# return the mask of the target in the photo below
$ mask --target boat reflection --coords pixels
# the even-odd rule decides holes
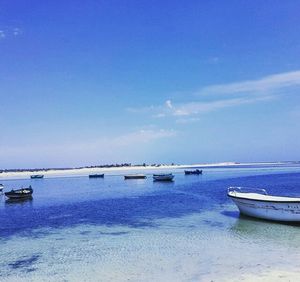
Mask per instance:
[[[31,195],[30,197],[24,198],[15,199],[13,198],[7,199],[5,202],[5,204],[10,205],[15,205],[13,204],[22,205],[32,204],[33,198]]]
[[[253,218],[248,216],[240,215],[237,219],[235,223],[229,230],[235,237],[243,241],[251,241],[255,244],[258,240],[265,241],[266,239],[270,242],[281,242],[281,244],[285,244],[290,245],[295,241],[295,236],[300,237],[298,234],[300,225],[297,223],[287,223],[277,222]]]
[[[174,187],[175,185],[175,181],[154,181],[153,180],[152,185],[155,185],[155,187],[160,187],[158,186],[163,187]]]

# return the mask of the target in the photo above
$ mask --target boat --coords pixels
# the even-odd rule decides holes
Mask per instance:
[[[4,187],[3,184],[0,184],[0,192],[2,192]]]
[[[23,199],[32,197],[33,191],[32,187],[30,186],[27,188],[23,188],[15,190],[11,190],[10,192],[5,192],[5,196],[9,198],[10,199]]]
[[[31,175],[30,178],[33,179],[40,179],[44,178],[44,175]]]
[[[156,181],[173,181],[174,177],[175,176],[171,173],[169,174],[153,174],[153,180]]]
[[[227,194],[233,201],[237,206],[241,214],[257,218],[275,221],[296,222],[300,222],[300,197],[294,197],[280,196],[270,195],[263,189],[258,189],[238,187],[230,187]]]
[[[125,180],[136,179],[145,179],[146,177],[146,175],[140,174],[135,174],[133,175],[125,175],[124,178]]]
[[[104,174],[91,174],[90,173],[89,178],[104,178]]]
[[[198,175],[202,174],[202,170],[197,169],[195,170],[187,170],[183,171],[185,172],[185,175]]]

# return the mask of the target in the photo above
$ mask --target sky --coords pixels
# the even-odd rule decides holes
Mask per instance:
[[[181,164],[223,162],[231,161],[242,162],[300,160],[300,5],[299,1],[240,1],[118,0],[101,1],[85,0],[44,1],[34,0],[1,0],[0,5],[0,168],[67,167],[129,162],[133,163],[176,163]]]

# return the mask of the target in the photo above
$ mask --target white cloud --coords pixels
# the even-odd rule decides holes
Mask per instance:
[[[198,100],[182,103],[174,103],[168,100],[162,105],[140,108],[135,112],[146,113],[150,113],[153,117],[180,116],[198,115],[230,107],[236,107],[242,105],[250,104],[269,101],[279,96],[280,94],[285,93],[288,87],[300,87],[300,71],[294,71],[267,76],[256,80],[250,80],[237,82],[233,83],[213,85],[202,88],[197,92]],[[134,113],[134,109],[130,110]],[[192,97],[196,95],[191,95]]]
[[[266,76],[262,78],[255,80],[250,80],[232,83],[227,84],[223,84],[208,86],[201,89],[200,88],[199,95],[208,94],[242,94],[246,93],[260,94],[264,93],[269,94],[274,91],[280,90],[284,88],[295,86],[300,86],[300,71],[292,71],[294,72],[289,72]]]
[[[19,28],[14,28],[13,31],[13,35],[16,36],[20,35],[21,31]]]
[[[168,108],[172,109],[173,107],[171,101],[172,100],[167,100],[165,103]]]
[[[5,32],[2,30],[0,30],[0,40],[5,38],[6,36]]]
[[[184,124],[197,122],[201,119],[197,117],[192,117],[184,118],[186,117],[181,117],[177,119],[176,122],[178,124]]]
[[[157,106],[152,105],[150,106],[136,108],[130,107],[126,109],[128,112],[135,113],[143,113],[152,112],[152,111],[157,109]]]
[[[227,99],[222,99],[210,101],[195,101],[183,103],[173,104],[172,102],[172,108],[166,103],[163,105],[155,107],[152,106],[147,108],[139,109],[139,113],[151,113],[152,117],[159,118],[163,118],[169,116],[181,117],[185,117],[193,115],[198,115],[207,113],[226,108],[239,106],[241,105],[252,104],[260,102],[266,102],[275,99],[275,96],[270,95],[259,97],[255,96],[251,97],[242,97]],[[179,119],[176,123],[187,123],[187,119],[183,121]],[[199,119],[192,119],[193,123]]]
[[[117,146],[124,146],[139,143],[148,143],[154,141],[158,139],[166,138],[175,136],[176,132],[174,130],[156,129],[158,130],[151,129],[143,130],[143,129],[136,132],[131,133],[116,137],[112,139],[111,144],[113,144]]]
[[[14,27],[16,28],[8,27],[10,28],[5,28],[0,30],[0,40],[3,39],[8,38],[12,36],[16,37],[20,35],[21,35],[22,31],[20,28]]]
[[[218,110],[224,108],[232,107],[246,104],[250,104],[262,101],[266,101],[272,99],[273,99],[272,95],[267,97],[255,98],[239,98],[231,99],[219,100],[208,102],[192,102],[188,103],[180,104],[175,108],[172,114],[175,116],[186,116],[199,114],[206,113]]]

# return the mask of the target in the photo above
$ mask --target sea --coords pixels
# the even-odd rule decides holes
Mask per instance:
[[[32,200],[17,202],[7,201],[4,195],[0,195],[0,281],[165,281],[259,281],[274,281],[269,279],[275,272],[279,281],[290,281],[288,273],[298,273],[300,282],[300,226],[260,220],[240,215],[236,206],[227,196],[227,189],[231,186],[241,186],[266,189],[271,194],[293,196],[300,196],[300,165],[250,165],[246,167],[219,167],[203,169],[203,175],[193,175],[185,176],[183,169],[169,169],[175,176],[175,182],[153,182],[152,171],[145,170],[147,180],[124,180],[124,173],[107,173],[103,179],[90,179],[86,176],[36,179],[1,180],[5,191],[31,185],[34,191]]]

